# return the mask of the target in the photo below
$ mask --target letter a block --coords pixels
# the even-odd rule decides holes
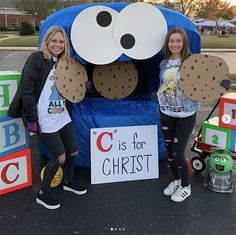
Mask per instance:
[[[224,127],[226,127],[230,129],[236,130],[236,93],[229,93],[221,97],[220,96],[220,101],[219,118],[219,126]]]
[[[23,122],[21,118],[17,118],[15,119],[8,116],[4,116],[6,117],[0,117],[0,158],[16,151],[29,147],[29,133],[25,127],[24,128]]]
[[[223,127],[219,127],[219,117],[214,117],[204,122],[202,128],[202,142],[210,145],[219,147],[230,150],[231,146],[231,144],[232,130]]]
[[[16,92],[21,78],[21,74],[19,72],[13,71],[0,71],[0,116],[5,116],[7,115],[7,111],[11,102],[13,99]]]
[[[0,158],[0,195],[1,195],[14,191],[27,187],[32,185],[32,176],[31,157],[31,153],[30,149],[26,148],[24,149],[8,155],[4,157]]]

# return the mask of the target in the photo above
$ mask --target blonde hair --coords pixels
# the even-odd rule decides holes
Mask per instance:
[[[169,40],[172,34],[177,33],[178,33],[182,36],[183,42],[183,49],[182,47],[180,58],[181,56],[181,63],[183,63],[183,61],[191,55],[189,48],[188,38],[186,33],[184,29],[180,28],[173,28],[168,32],[164,45],[165,56],[166,60],[169,60],[171,56],[171,51],[170,51],[168,46]]]
[[[52,55],[48,48],[48,45],[51,39],[57,32],[62,33],[64,40],[65,44],[65,48],[63,52],[59,55],[59,58],[64,59],[68,59],[70,55],[69,45],[69,41],[67,35],[65,31],[62,27],[58,26],[51,26],[47,31],[43,39],[43,41],[40,49],[43,51],[44,57],[46,59],[52,59]]]

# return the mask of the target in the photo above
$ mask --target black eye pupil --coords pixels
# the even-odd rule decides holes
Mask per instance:
[[[102,11],[100,12],[99,12],[96,18],[98,24],[102,27],[106,27],[110,25],[112,21],[112,17],[110,13],[106,11]]]
[[[132,48],[135,44],[135,39],[133,35],[130,34],[126,34],[122,36],[120,41],[121,45],[124,49],[128,49]]]

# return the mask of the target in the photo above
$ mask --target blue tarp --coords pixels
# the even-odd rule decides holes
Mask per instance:
[[[158,147],[158,152],[160,160],[165,158],[166,151],[165,148],[162,133],[160,127],[160,122],[159,113],[157,110],[157,101],[151,100],[149,98],[141,97],[134,97],[121,100],[110,100],[103,98],[85,98],[81,103],[73,105],[72,111],[73,123],[76,130],[78,144],[80,153],[77,159],[77,165],[85,167],[90,167],[90,128],[113,127],[126,126],[149,125],[158,125],[158,143],[156,143]],[[48,156],[48,152],[40,142],[40,149],[42,153],[46,156]]]
[[[158,125],[158,143],[159,159],[165,159],[166,151],[162,134],[160,128],[160,122],[159,113],[157,110],[157,102],[149,98],[151,93],[158,90],[159,82],[158,76],[159,74],[159,65],[163,55],[162,51],[150,59],[139,61],[132,60],[138,71],[138,83],[137,87],[130,97],[119,100],[109,100],[105,98],[92,98],[87,95],[85,99],[80,103],[73,105],[72,116],[74,126],[75,126],[80,153],[77,161],[77,165],[86,167],[90,167],[90,129],[94,128],[145,125]],[[71,26],[75,17],[84,9],[96,5],[104,5],[112,8],[119,12],[129,3],[99,3],[97,4],[87,4],[70,7],[59,11],[49,16],[43,23],[40,28],[39,45],[42,43],[42,39],[47,29],[53,25],[61,25],[66,31],[70,39],[70,34]],[[167,22],[168,29],[175,27],[180,27],[184,28],[188,36],[190,44],[190,49],[192,53],[200,53],[200,36],[193,23],[185,16],[177,12],[164,8],[158,7],[163,14]],[[72,48],[71,55],[84,64],[88,74],[92,74],[93,67],[81,59]],[[46,156],[48,156],[46,149],[40,144],[41,152]],[[122,55],[119,59],[120,61],[127,60],[126,56]]]

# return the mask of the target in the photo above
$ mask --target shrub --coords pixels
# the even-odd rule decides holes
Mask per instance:
[[[9,29],[5,27],[0,27],[0,31],[9,31]]]
[[[32,24],[28,22],[22,22],[21,25],[19,32],[20,35],[34,35],[35,31],[35,30]]]

